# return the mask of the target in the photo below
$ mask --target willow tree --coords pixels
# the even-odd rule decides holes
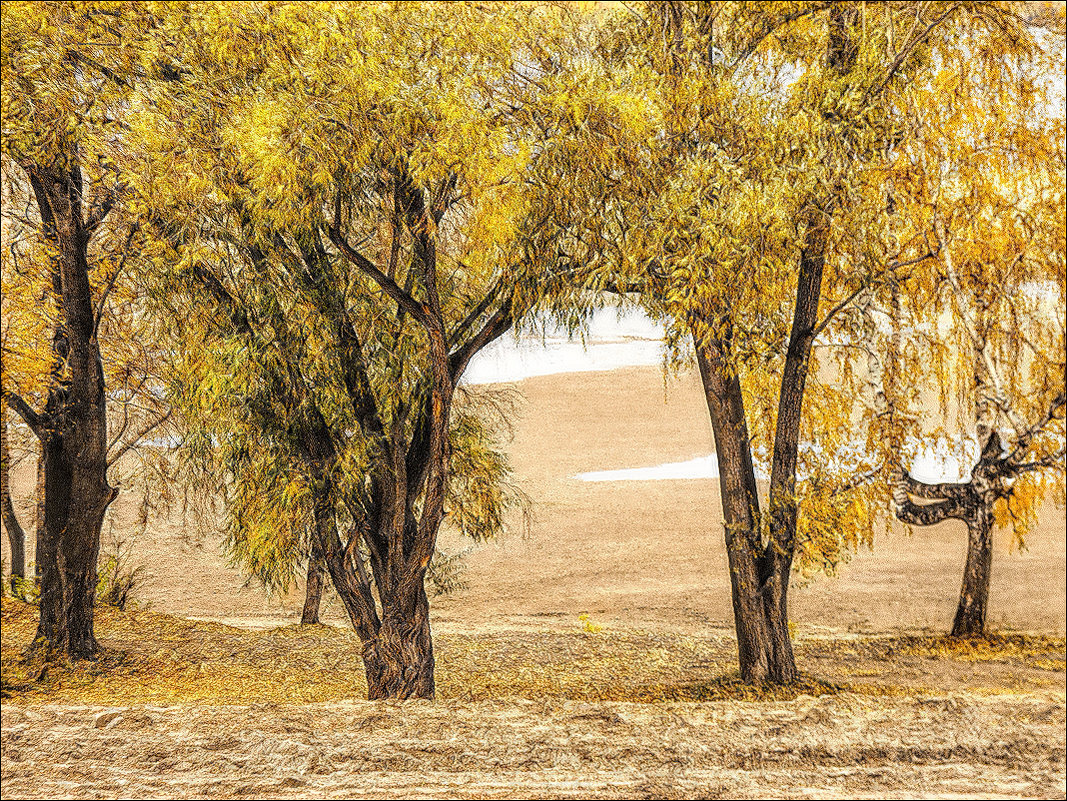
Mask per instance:
[[[116,139],[135,75],[139,75],[141,53],[137,46],[147,21],[140,5],[8,3],[2,9],[2,133],[4,197],[4,402],[19,415],[41,443],[44,463],[44,526],[38,538],[36,559],[41,578],[40,620],[33,647],[75,658],[91,657],[99,650],[92,626],[101,527],[106,510],[118,492],[108,481],[108,468],[126,449],[128,425],[109,435],[107,378],[101,340],[121,340],[113,311],[127,293],[118,287],[138,228],[122,208],[122,184],[116,168]],[[145,421],[135,414],[134,433]]]
[[[918,139],[906,151],[909,172],[900,182],[902,226],[918,222],[931,231],[938,255],[931,269],[902,285],[897,304],[884,307],[891,325],[882,327],[886,351],[895,363],[884,383],[938,388],[940,414],[936,425],[911,425],[907,440],[898,444],[903,465],[925,450],[969,469],[940,481],[922,481],[901,468],[894,494],[895,515],[910,526],[928,526],[953,518],[967,525],[967,555],[952,636],[979,636],[985,633],[992,562],[994,525],[1011,526],[1020,546],[1043,501],[1052,496],[1062,502],[1064,487],[1065,350],[1064,127],[1062,90],[1055,87],[1064,70],[1063,7],[1056,14],[1026,17],[1032,31],[1023,48],[1005,54],[964,37],[954,54],[946,54],[942,70],[912,87],[909,111],[925,130],[951,130],[952,137]],[[921,397],[889,390],[900,406],[886,410],[917,422],[922,417]]]
[[[470,360],[550,293],[566,291],[554,247],[541,247],[530,234],[547,223],[538,200],[545,188],[525,180],[532,163],[554,147],[544,121],[559,113],[585,115],[593,132],[616,124],[617,99],[605,103],[590,86],[569,84],[554,54],[574,34],[567,8],[540,4],[484,7],[464,4],[283,4],[272,6],[195,6],[161,36],[170,76],[140,100],[146,110],[134,132],[146,157],[140,189],[169,275],[160,302],[184,347],[174,368],[174,399],[204,427],[203,445],[227,466],[230,552],[259,576],[287,578],[302,548],[298,535],[306,521],[362,647],[370,698],[433,697],[434,662],[425,579],[445,515],[469,535],[488,536],[500,528],[508,502],[505,461],[492,448],[480,401],[459,386]]]
[[[875,502],[888,494],[886,442],[897,421],[864,401],[873,373],[864,344],[872,321],[865,312],[879,291],[904,275],[925,269],[936,251],[930,226],[897,231],[890,178],[908,167],[900,157],[905,142],[925,134],[906,113],[909,84],[932,71],[941,51],[953,53],[962,28],[988,48],[1018,49],[1027,32],[1008,6],[994,4],[696,3],[669,2],[630,9],[610,23],[599,53],[612,63],[627,62],[660,77],[655,98],[662,131],[652,144],[618,142],[618,163],[634,166],[609,188],[618,199],[596,233],[617,243],[618,253],[600,272],[605,288],[637,292],[648,309],[666,318],[671,343],[682,356],[689,341],[705,390],[715,441],[741,673],[747,682],[789,683],[797,676],[789,633],[787,595],[792,569],[832,569],[851,546],[872,536]]]

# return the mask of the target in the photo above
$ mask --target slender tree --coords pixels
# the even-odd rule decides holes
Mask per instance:
[[[912,171],[905,201],[913,218],[927,218],[939,253],[932,270],[911,283],[888,317],[894,321],[886,348],[898,362],[885,381],[939,387],[939,426],[912,424],[907,439],[898,444],[903,465],[924,451],[939,453],[970,469],[954,480],[923,482],[901,468],[894,490],[896,516],[909,525],[927,526],[952,518],[967,524],[968,544],[959,601],[951,632],[954,637],[982,636],[986,628],[995,525],[1011,526],[1021,545],[1043,500],[1063,497],[1065,376],[1064,127],[1062,97],[1057,98],[1053,81],[1064,71],[1063,9],[1023,9],[1034,41],[1023,55],[998,53],[985,59],[958,49],[951,69],[913,86],[913,111],[926,127],[951,129],[953,137],[914,141],[908,156]],[[918,422],[920,398],[890,391],[902,404],[893,413]]]
[[[663,132],[653,143],[619,144],[620,159],[639,166],[608,189],[619,197],[594,233],[619,243],[616,258],[605,263],[603,287],[638,292],[649,309],[665,318],[678,353],[688,339],[704,386],[715,438],[741,673],[746,682],[789,683],[797,676],[789,633],[787,596],[792,568],[833,567],[851,545],[871,537],[874,501],[887,495],[889,458],[883,445],[896,421],[864,402],[864,384],[870,380],[866,336],[872,322],[864,312],[878,292],[912,272],[927,269],[937,250],[929,217],[899,234],[890,178],[907,172],[904,144],[914,138],[953,136],[950,130],[923,131],[906,112],[909,83],[930,73],[938,59],[960,52],[963,33],[984,52],[1026,52],[1027,32],[1009,5],[801,3],[758,6],[742,3],[695,4],[670,2],[645,5],[642,13],[622,13],[599,49],[612,62],[626,61],[662,77],[655,95]],[[833,364],[838,380],[827,380]]]
[[[37,538],[36,557],[41,582],[39,627],[32,648],[79,658],[93,657],[99,651],[92,626],[101,527],[107,508],[118,492],[108,481],[108,465],[129,449],[126,426],[109,440],[107,387],[100,340],[112,323],[106,319],[136,231],[135,223],[114,224],[122,188],[114,167],[114,137],[137,69],[135,41],[142,18],[135,6],[12,3],[3,5],[3,168],[5,203],[5,234],[13,237],[11,248],[5,248],[4,289],[16,302],[5,305],[4,399],[41,441],[44,471],[44,525]],[[31,234],[25,237],[13,230],[18,225]]]

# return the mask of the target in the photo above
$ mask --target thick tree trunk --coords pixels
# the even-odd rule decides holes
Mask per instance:
[[[980,502],[973,517],[967,521],[968,533],[968,549],[958,606],[951,633],[952,637],[982,637],[985,633],[988,599],[991,576],[992,550],[991,512],[986,503]]]
[[[433,699],[435,693],[434,676],[434,658],[429,620],[429,605],[422,578],[416,573],[396,589],[378,586],[384,609],[383,620],[379,620],[368,577],[355,561],[359,556],[346,552],[331,520],[318,526],[317,531],[324,544],[325,560],[334,586],[362,643],[364,667],[369,700]]]
[[[301,625],[319,624],[320,620],[319,616],[321,600],[327,569],[320,542],[317,537],[312,537],[307,574],[305,603],[303,607]]]
[[[73,659],[92,657],[100,650],[92,630],[101,528],[106,510],[116,493],[107,483],[107,443],[106,396],[86,250],[90,233],[84,226],[81,207],[81,176],[76,166],[67,171],[32,167],[28,169],[44,227],[56,244],[62,326],[58,327],[56,353],[65,358],[67,368],[62,381],[51,390],[44,415],[37,422],[37,434],[42,443],[45,467],[45,495],[44,536],[38,544],[37,561],[41,571],[40,622],[31,650],[65,653]]]
[[[414,614],[387,615],[380,631],[377,644],[377,660],[379,668],[374,675],[368,674],[368,696],[369,700],[390,699],[433,699],[435,694],[434,671],[435,664],[429,618],[429,603],[424,589],[420,586],[417,590]]]
[[[0,424],[0,489],[3,524],[8,537],[11,554],[11,567],[10,580],[12,592],[16,592],[18,582],[25,579],[25,534],[16,516],[12,501],[10,489],[10,459],[7,430],[7,403],[0,403],[0,413],[2,417]]]
[[[106,451],[102,392],[99,404],[71,405],[56,416],[65,418],[63,428],[45,441],[45,520],[43,536],[37,547],[37,562],[41,572],[40,619],[34,646],[47,645],[52,651],[64,651],[73,659],[93,657],[99,649],[94,633],[93,619],[101,529],[105,513],[116,492],[106,482]]]

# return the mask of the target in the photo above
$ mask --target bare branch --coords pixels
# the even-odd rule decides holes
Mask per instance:
[[[167,422],[172,417],[172,410],[168,409],[167,411],[155,420],[147,424],[125,443],[107,459],[107,466],[110,467],[129,451],[140,445],[146,436]]]
[[[5,392],[7,405],[21,417],[39,439],[43,439],[45,431],[45,418],[33,410],[25,400],[19,395],[13,392]]]

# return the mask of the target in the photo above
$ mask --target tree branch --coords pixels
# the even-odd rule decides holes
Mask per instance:
[[[155,420],[147,424],[125,443],[107,459],[107,467],[111,467],[123,456],[128,452],[139,445],[144,438],[153,431],[168,421],[172,417],[173,410],[169,409]]]
[[[365,274],[377,283],[379,287],[405,311],[413,316],[423,325],[429,325],[429,311],[427,307],[408,294],[372,262],[347,243],[340,230],[340,192],[338,194],[335,204],[334,221],[328,232],[330,240],[347,260],[355,265]]]
[[[1067,393],[1062,391],[1051,401],[1048,409],[1039,422],[1031,426],[1020,436],[1007,460],[1009,462],[1022,457],[1028,449],[1034,438],[1048,423],[1057,418],[1056,412],[1067,404]]]
[[[903,487],[909,495],[929,500],[940,501],[947,500],[962,501],[966,499],[971,490],[967,484],[955,483],[928,483],[919,481],[912,477],[908,471],[902,469],[898,476],[898,485]]]
[[[8,407],[17,413],[23,419],[33,432],[39,439],[43,439],[45,431],[45,417],[35,412],[23,398],[16,393],[8,391],[4,393]]]
[[[497,310],[486,322],[481,329],[460,348],[449,356],[449,370],[453,385],[457,383],[468,365],[471,358],[483,348],[510,329],[514,321],[509,302]]]

